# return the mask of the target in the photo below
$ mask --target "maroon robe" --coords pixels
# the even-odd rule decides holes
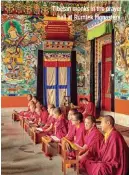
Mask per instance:
[[[35,123],[38,116],[36,112],[32,112],[30,111],[28,115],[26,117],[25,124],[26,122],[25,127],[26,128],[24,128],[27,133],[29,128],[30,127],[29,122],[29,121],[33,121]]]
[[[100,147],[101,145],[103,140],[103,136],[101,132],[95,127],[97,126],[94,126],[89,132],[88,131],[84,137],[84,146],[85,144],[88,148],[87,147],[88,151],[89,151],[87,156],[83,158],[80,162],[80,168],[83,169],[84,169],[86,159],[87,159],[98,156],[98,151],[99,153]]]
[[[91,159],[86,160],[85,165],[86,170],[89,175],[126,175],[128,171],[129,163],[129,154],[128,147],[125,141],[120,133],[114,129],[113,129],[110,134],[105,144],[105,140],[104,139],[98,156],[99,157],[95,157],[94,160],[89,160]]]
[[[96,117],[96,114],[95,107],[94,103],[90,102],[87,103],[89,104],[85,104],[84,107],[85,109],[83,113],[84,118],[85,118],[89,115]]]
[[[62,115],[56,120],[55,125],[55,136],[60,139],[66,136],[67,132],[67,126],[66,121],[63,115]]]
[[[54,116],[48,116],[47,121],[45,125],[46,125],[45,128],[47,128],[51,126],[52,123],[54,126],[55,120],[56,119],[52,117]]]
[[[45,116],[45,121],[47,116],[49,117],[47,119],[46,126],[41,128],[44,130],[42,131],[37,131],[35,132],[36,136],[36,143],[40,143],[41,142],[41,138],[46,135],[50,135],[49,136],[53,134],[53,128],[49,131],[45,131],[49,126],[50,128],[51,122],[54,126],[55,120],[52,116],[48,116],[48,115],[49,114],[45,112],[46,116],[45,114],[46,118]],[[32,140],[34,136],[32,134]]]
[[[78,129],[76,126],[76,132],[75,130],[76,133],[74,143],[77,144],[82,147],[84,144],[84,139],[85,131],[85,127],[84,123],[80,123],[80,125]]]
[[[71,120],[69,120],[68,123],[68,132],[66,136],[67,139],[71,141],[74,141],[74,137],[76,133],[76,129],[75,125],[72,124]]]
[[[41,111],[40,118],[41,116],[41,123],[44,124],[46,123],[49,115],[47,110],[43,110],[45,111]]]
[[[85,111],[85,107],[84,104],[80,104],[79,107],[78,112],[84,113],[83,112]]]
[[[80,123],[80,126],[77,128],[75,125],[75,132],[74,143],[82,147],[84,144],[84,139],[85,131],[85,127],[84,123]],[[77,155],[75,155],[75,151],[74,150],[70,152],[68,152],[68,156],[72,158],[73,158]]]

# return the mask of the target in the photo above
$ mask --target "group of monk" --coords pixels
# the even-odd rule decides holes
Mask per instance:
[[[109,115],[102,116],[101,123],[101,131],[96,127],[95,109],[94,105],[85,98],[81,100],[81,106],[74,106],[69,111],[67,117],[62,113],[61,108],[56,108],[53,104],[49,104],[46,109],[36,98],[29,94],[27,97],[28,101],[28,110],[19,112],[14,111],[13,115],[15,115],[18,121],[23,119],[28,122],[33,124],[30,130],[29,125],[24,125],[26,126],[25,130],[30,132],[34,131],[32,132],[41,136],[53,136],[57,137],[62,145],[67,142],[67,150],[69,159],[73,159],[76,157],[74,149],[74,145],[79,150],[79,154],[80,174],[93,175],[128,175],[129,169],[129,149],[124,139],[120,133],[115,129],[115,121],[113,117]]]

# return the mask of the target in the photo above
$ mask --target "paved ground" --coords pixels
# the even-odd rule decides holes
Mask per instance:
[[[50,160],[43,155],[41,151],[41,144],[39,144],[34,147],[33,143],[29,136],[25,133],[23,133],[23,130],[20,125],[19,122],[12,122],[11,115],[11,111],[5,110],[2,113],[1,129],[2,129],[1,133],[2,139],[1,138],[2,146],[1,144],[2,154],[2,159],[1,157],[2,163],[2,175],[64,175],[61,171],[61,160],[60,156],[57,156],[52,159],[54,160]],[[121,132],[129,146],[129,128],[124,127],[116,125],[117,129]],[[68,175],[72,175],[76,174],[72,169],[68,169]]]
[[[2,175],[63,175],[62,171],[61,170],[61,160],[60,156],[57,156],[52,159],[54,160],[50,160],[43,155],[41,151],[41,144],[36,145],[35,150],[33,143],[28,135],[23,133],[23,130],[18,122],[13,123],[11,117],[11,113],[7,111],[6,112],[2,112],[2,118],[1,125],[2,125],[1,129],[2,129],[1,133],[2,139],[1,138],[2,146],[1,144],[2,153],[1,151],[2,157]],[[69,175],[74,175],[75,173],[72,169],[68,169]]]

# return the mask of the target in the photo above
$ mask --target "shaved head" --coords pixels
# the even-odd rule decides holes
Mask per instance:
[[[103,117],[106,122],[110,122],[110,124],[113,128],[115,124],[115,122],[114,118],[110,115],[105,115],[107,116],[103,116]]]
[[[113,117],[109,115],[105,115],[107,116],[103,116],[102,119],[101,123],[102,131],[107,132],[111,130],[114,126],[115,125],[115,121]]]

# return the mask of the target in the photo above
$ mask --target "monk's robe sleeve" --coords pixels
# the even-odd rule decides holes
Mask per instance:
[[[56,137],[58,137],[60,139],[66,136],[67,132],[67,128],[65,119],[61,119],[57,121],[55,126],[56,128],[56,134],[55,132]]]

